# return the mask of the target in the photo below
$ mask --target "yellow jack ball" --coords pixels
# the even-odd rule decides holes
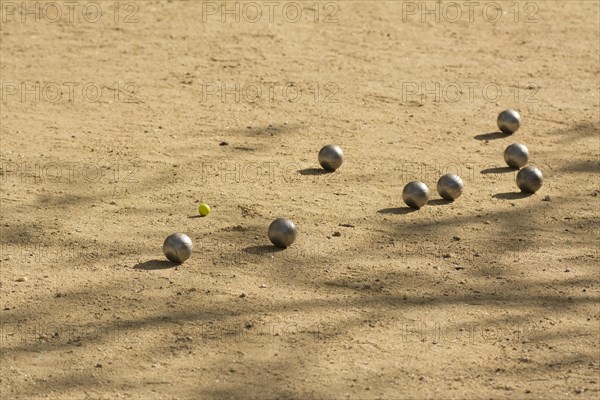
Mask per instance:
[[[204,204],[200,204],[198,208],[198,213],[202,216],[207,216],[210,212],[210,207],[206,204],[202,203]]]

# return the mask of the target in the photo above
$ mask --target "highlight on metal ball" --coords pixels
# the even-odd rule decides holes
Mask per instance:
[[[507,134],[511,134],[515,132],[520,128],[521,122],[521,118],[520,114],[516,111],[512,109],[507,109],[500,113],[497,119],[497,123],[498,127],[503,133]]]
[[[342,149],[338,146],[329,144],[325,146],[319,151],[318,158],[319,164],[326,170],[332,172],[336,170],[341,167],[344,157]]]
[[[186,261],[191,255],[193,246],[192,241],[186,234],[180,233],[173,233],[166,238],[163,244],[162,250],[165,255],[167,259],[174,263],[182,263]]]
[[[541,187],[543,182],[543,177],[542,173],[538,168],[531,166],[527,166],[519,171],[516,178],[517,185],[522,192],[529,193],[534,193],[538,191]]]
[[[457,199],[463,193],[464,185],[463,181],[458,175],[452,174],[446,174],[439,179],[437,183],[437,190],[441,197],[447,200],[453,201]]]
[[[276,246],[282,248],[286,248],[290,246],[295,241],[297,234],[297,229],[295,224],[290,220],[286,218],[276,218],[270,225],[268,229],[268,236],[270,241]]]
[[[410,207],[414,209],[419,209],[428,203],[429,199],[429,188],[423,183],[419,181],[412,181],[405,186],[403,190],[402,196],[405,203]]]
[[[526,165],[529,159],[529,152],[528,148],[524,145],[519,143],[513,143],[506,148],[504,152],[504,159],[508,166],[518,169]]]

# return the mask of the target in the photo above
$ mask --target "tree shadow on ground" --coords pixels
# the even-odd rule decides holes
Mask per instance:
[[[236,326],[246,321],[252,321],[283,309],[293,309],[305,316],[316,316],[323,312],[334,313],[325,321],[334,325],[333,340],[354,341],[364,335],[369,323],[375,321],[393,334],[401,333],[389,317],[389,311],[401,308],[407,312],[424,312],[431,307],[463,307],[467,304],[484,304],[493,308],[508,309],[514,312],[525,308],[530,313],[538,309],[547,310],[549,305],[558,309],[580,304],[596,304],[597,296],[574,298],[567,303],[563,295],[539,294],[537,288],[541,285],[531,281],[531,290],[520,290],[518,295],[506,290],[497,290],[492,283],[478,286],[479,294],[466,293],[465,289],[457,288],[453,281],[446,281],[429,293],[404,296],[400,293],[378,293],[360,284],[360,280],[371,273],[365,270],[362,276],[322,280],[322,284],[347,291],[343,303],[332,299],[319,298],[302,300],[280,299],[276,303],[267,301],[257,302],[249,309],[247,303],[228,300],[197,310],[169,310],[166,305],[150,316],[118,321],[99,321],[92,326],[93,334],[71,342],[54,344],[32,343],[20,343],[9,350],[15,356],[26,359],[33,352],[54,352],[64,349],[77,349],[77,345],[118,346],[144,341],[144,352],[159,358],[168,355],[183,358],[185,353],[200,352],[207,348],[219,348],[221,358],[216,359],[214,374],[218,376],[230,376],[232,366],[229,351],[233,352],[240,347],[252,355],[251,345],[262,348],[275,341],[272,348],[278,348],[279,357],[264,360],[264,368],[245,368],[252,358],[248,355],[245,362],[234,367],[248,372],[246,377],[231,380],[228,390],[240,396],[244,382],[269,379],[269,372],[260,376],[256,371],[286,372],[277,385],[270,385],[274,398],[282,398],[296,374],[292,373],[299,363],[325,361],[317,355],[328,342],[309,344],[306,340],[300,341],[296,333],[287,332],[278,337],[269,332],[263,341],[255,333],[248,336],[243,346],[230,341],[242,338],[238,332],[228,342],[222,327]],[[99,382],[90,379],[98,371],[91,365],[76,372],[68,368],[63,375],[48,378],[58,390],[69,391],[83,385],[88,388],[99,388]],[[521,315],[502,315],[477,322],[479,327],[515,327],[530,323],[533,318]],[[425,276],[415,277],[410,271],[398,271],[387,274],[386,280],[401,282],[405,286],[431,285],[431,277]],[[84,301],[113,290],[109,283],[90,290],[66,294],[70,306],[77,307]],[[177,332],[172,338],[166,337],[156,343],[157,348],[143,339],[149,332],[151,337],[168,331]],[[186,329],[196,332],[194,341],[184,347],[177,337],[187,335]],[[288,327],[296,325],[295,332],[304,332],[306,322],[292,320]],[[45,388],[44,384],[28,388],[28,394],[36,394]],[[197,335],[205,330],[218,336],[214,339]],[[366,310],[353,316],[346,315],[356,310]],[[287,362],[290,354],[295,356],[295,362]],[[442,295],[445,289],[452,290],[447,297]],[[458,320],[460,326],[473,322]],[[386,346],[386,341],[376,342],[380,346]],[[489,341],[495,340],[491,332]],[[571,281],[564,286],[570,286],[575,282]],[[262,249],[271,246],[255,246]],[[567,332],[569,338],[574,332]],[[582,359],[589,360],[585,354]]]
[[[369,266],[370,257],[378,255],[373,248],[375,239],[365,241],[364,246],[335,254],[343,261],[363,261],[367,266],[342,277],[308,276],[308,268],[321,265],[327,260],[314,256],[298,258],[295,263],[300,271],[296,275],[280,272],[279,282],[284,280],[297,291],[308,290],[315,293],[315,298],[302,300],[294,299],[294,295],[265,300],[255,299],[250,303],[230,297],[215,297],[214,303],[205,307],[180,310],[173,309],[177,302],[165,304],[161,298],[141,295],[138,304],[145,300],[154,308],[144,310],[146,315],[119,321],[107,317],[95,325],[96,336],[89,338],[85,346],[118,338],[144,339],[144,331],[153,330],[157,333],[178,331],[195,324],[217,321],[234,321],[263,318],[270,315],[280,319],[281,310],[295,310],[299,316],[322,315],[346,329],[338,331],[340,335],[350,332],[353,337],[343,339],[349,341],[370,339],[363,329],[373,315],[389,327],[392,311],[402,308],[402,312],[422,313],[426,319],[431,308],[458,308],[476,302],[490,307],[489,324],[506,324],[507,320],[501,313],[529,313],[532,317],[508,322],[528,322],[541,313],[551,318],[573,312],[574,305],[597,305],[598,297],[593,293],[565,298],[565,294],[553,289],[543,289],[548,280],[529,280],[526,287],[516,278],[499,287],[493,279],[458,286],[458,277],[450,274],[449,278],[424,273],[425,263],[413,263],[413,268],[389,273],[385,285],[392,286],[392,293],[380,293],[364,284],[373,274]],[[302,346],[290,334],[281,349],[297,356],[293,361],[278,362],[271,358],[262,364],[255,364],[240,378],[235,378],[231,370],[230,347],[220,349],[217,373],[229,378],[228,387],[202,393],[209,395],[238,397],[254,392],[242,383],[261,382],[257,387],[270,387],[274,398],[311,397],[298,395],[293,385],[299,377],[293,367],[304,362],[302,374],[315,373],[315,369],[309,367],[324,359],[316,351],[323,350],[324,346]],[[60,298],[60,310],[52,317],[59,319],[72,310],[86,305],[92,312],[106,306],[128,308],[123,299],[131,294],[131,277],[126,275],[113,282],[99,283]],[[395,229],[398,222],[387,233],[379,220],[377,229],[399,241],[430,228],[436,235],[477,224],[482,216],[474,214],[465,216],[443,217],[427,221],[418,221],[414,229]],[[484,218],[497,218],[505,229],[501,233],[517,235],[521,228],[535,225],[544,214],[533,206],[491,213]],[[102,387],[95,375],[99,371],[89,366],[75,373],[69,366],[66,376],[51,376],[47,379],[57,390],[66,391],[82,387],[97,389]],[[67,343],[63,347],[24,342],[16,346],[7,346],[12,354],[7,359],[16,364],[27,360],[34,353],[50,353],[64,348],[77,351],[77,344]],[[147,342],[139,340],[145,346],[140,349],[159,358],[166,355],[181,357],[176,339],[167,335],[163,337],[163,352],[158,352]],[[591,324],[575,331],[557,327],[551,334],[558,340],[569,341],[578,334],[591,332]],[[5,318],[32,318],[42,313],[34,307],[23,307],[5,314]],[[136,265],[136,269],[150,270],[171,268],[177,265],[164,260],[151,260]],[[252,254],[270,254],[284,250],[268,245],[246,247],[243,251]],[[188,346],[197,354],[216,347],[215,343],[199,341]],[[557,277],[552,286],[567,290],[580,282]],[[407,207],[378,210],[379,214],[405,214],[417,211]],[[552,353],[553,361],[570,366],[571,360],[566,352]],[[279,272],[279,263],[272,268],[262,262],[257,264],[269,278]],[[528,194],[511,192],[496,194],[496,198],[507,199],[526,198]],[[343,289],[344,293],[325,298],[323,288],[328,286]],[[45,385],[29,385],[25,395],[45,392]],[[523,379],[540,372],[536,364],[522,371]],[[507,270],[508,263],[501,262],[496,270],[484,271],[487,276]],[[573,364],[578,365],[590,358],[587,354],[575,357]],[[595,246],[594,238],[585,237],[589,242],[578,241],[579,246]],[[202,302],[203,291],[194,291],[194,301]],[[598,282],[592,278],[576,278],[591,285]],[[270,372],[276,372],[278,382],[272,385]],[[475,274],[468,269],[460,273],[470,278]],[[357,310],[360,315],[353,319],[345,316]],[[121,341],[109,344],[122,351]],[[107,299],[103,305],[92,303],[99,298]],[[474,250],[486,247],[482,241]],[[389,340],[375,343],[382,347]],[[23,227],[18,227],[24,234],[29,232]],[[413,292],[413,288],[421,289],[423,293]],[[428,236],[427,240],[435,240],[436,236]],[[472,285],[478,292],[468,291]],[[482,318],[481,312],[472,318]],[[503,247],[495,252],[506,252]],[[490,243],[498,237],[489,237]],[[205,288],[212,288],[207,281]],[[406,298],[401,294],[410,292]]]

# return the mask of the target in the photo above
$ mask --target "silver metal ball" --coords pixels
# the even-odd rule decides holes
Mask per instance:
[[[543,177],[542,173],[538,168],[531,166],[527,166],[519,171],[516,178],[517,185],[522,192],[529,193],[534,193],[538,191],[541,187],[543,182]]]
[[[285,248],[291,245],[295,241],[297,234],[297,229],[295,224],[290,220],[286,218],[278,218],[271,223],[268,229],[268,236],[270,241],[276,246],[281,248]]]
[[[498,117],[497,122],[498,127],[502,132],[507,134],[511,134],[515,132],[519,129],[521,122],[521,118],[520,114],[516,111],[512,109],[508,109],[501,112]]]
[[[462,193],[464,188],[464,184],[462,180],[459,176],[452,174],[448,174],[443,176],[438,180],[437,185],[437,190],[441,197],[447,200],[456,200]]]
[[[419,209],[423,206],[428,203],[429,199],[429,188],[423,183],[419,181],[412,181],[405,186],[403,190],[402,196],[405,203],[410,207],[415,209]]]
[[[186,234],[180,233],[173,233],[166,238],[163,244],[163,252],[170,261],[174,263],[182,263],[188,259],[191,255],[193,246],[192,241]]]
[[[526,165],[528,161],[529,157],[529,153],[528,149],[525,145],[517,143],[513,143],[506,148],[504,152],[504,159],[509,166],[513,168],[520,168]]]
[[[319,152],[318,157],[319,163],[325,170],[330,171],[334,171],[338,169],[342,165],[343,161],[343,153],[342,149],[338,146],[334,145],[325,145]]]

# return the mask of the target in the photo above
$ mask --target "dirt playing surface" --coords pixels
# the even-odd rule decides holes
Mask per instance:
[[[26,2],[3,2],[0,30],[1,118],[1,399],[119,399],[483,399],[598,398],[600,392],[598,231],[599,213],[599,3],[595,1],[480,2],[472,11],[463,3],[383,2],[280,2],[275,6],[230,2],[224,14],[221,2],[163,1],[99,2],[74,6],[72,17],[66,3]],[[501,154],[513,141],[528,145],[531,163],[544,173],[544,185],[534,196],[521,195]],[[187,233],[194,242],[194,255],[180,267],[167,262],[160,249],[165,236],[178,231]],[[298,240],[287,250],[275,250],[266,237],[267,226],[276,217],[290,217],[298,227]],[[402,186],[418,178],[432,189],[432,202],[417,212],[402,203]],[[434,189],[438,178],[449,171],[463,176],[465,193],[454,203],[442,202]],[[330,142],[343,147],[346,161],[336,173],[323,174],[316,161],[319,149]],[[510,137],[496,132],[496,115],[509,107],[522,112],[522,128]],[[210,216],[196,218],[199,202],[211,205]]]

